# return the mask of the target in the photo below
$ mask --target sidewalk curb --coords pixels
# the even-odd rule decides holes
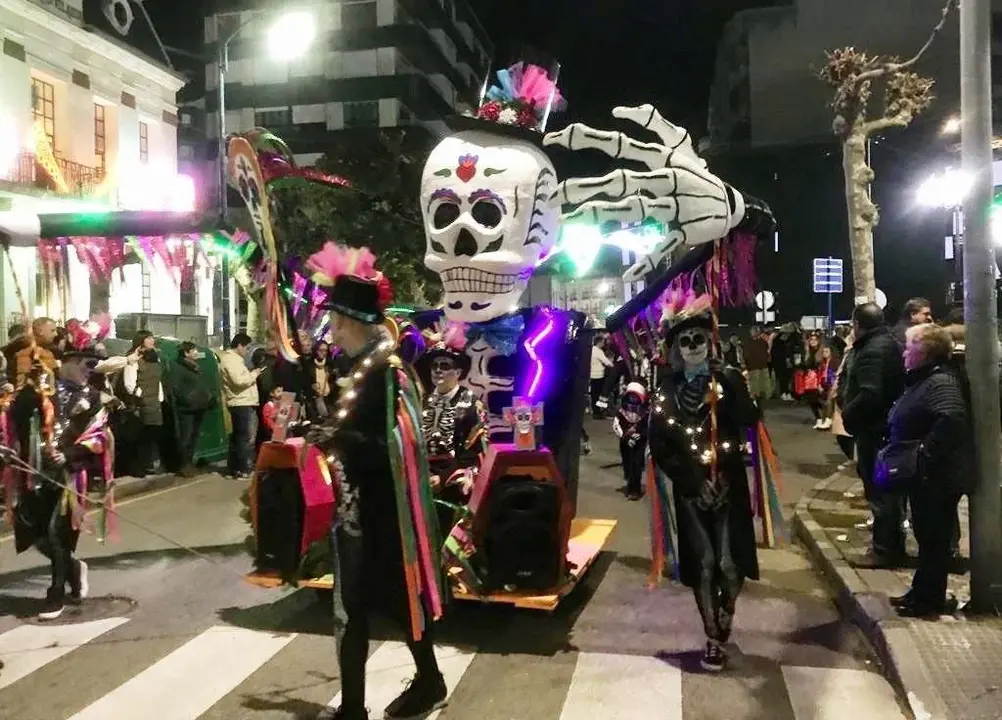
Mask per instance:
[[[836,605],[841,613],[859,627],[868,639],[876,652],[887,678],[912,712],[916,720],[951,720],[946,704],[936,691],[930,678],[919,659],[919,652],[905,622],[897,618],[885,594],[873,592],[842,554],[829,540],[823,528],[814,518],[810,508],[817,497],[842,476],[842,472],[836,472],[813,487],[796,505],[793,517],[793,531],[805,547],[813,563],[836,590]]]
[[[116,478],[114,494],[116,502],[131,498],[174,487],[179,487],[197,481],[214,472],[211,468],[209,471],[192,477],[183,477],[172,474],[151,475],[142,478],[128,477]],[[9,535],[13,530],[0,512],[0,537]]]

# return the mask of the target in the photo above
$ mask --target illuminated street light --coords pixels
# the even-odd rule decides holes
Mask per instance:
[[[950,116],[944,123],[941,129],[941,135],[955,135],[960,133],[962,126],[961,119],[957,116]]]
[[[920,204],[929,207],[951,208],[960,206],[972,186],[972,179],[961,171],[951,169],[931,176],[919,186],[916,197]]]
[[[309,49],[316,37],[316,22],[312,13],[304,11],[296,11],[285,14],[272,24],[267,33],[267,40],[269,53],[273,59],[287,61],[303,56]]]

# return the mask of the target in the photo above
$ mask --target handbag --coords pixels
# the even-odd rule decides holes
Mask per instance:
[[[898,490],[920,478],[923,473],[922,460],[924,446],[920,440],[894,442],[886,446],[879,451],[876,459],[874,480],[877,486],[885,490]]]

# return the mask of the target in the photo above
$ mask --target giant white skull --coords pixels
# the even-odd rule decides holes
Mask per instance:
[[[427,240],[425,265],[440,276],[444,288],[446,317],[457,322],[484,322],[513,311],[539,260],[551,252],[558,220],[557,180],[554,168],[547,156],[532,143],[484,131],[463,131],[442,140],[432,151],[424,168],[421,187],[421,202]]]

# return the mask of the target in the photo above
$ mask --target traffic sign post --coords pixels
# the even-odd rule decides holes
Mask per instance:
[[[755,322],[767,323],[774,322],[776,317],[775,313],[772,309],[775,305],[775,295],[766,289],[756,294],[755,301],[758,310],[755,314]]]
[[[833,294],[843,293],[843,259],[829,257],[827,258],[814,258],[813,263],[813,293],[827,293],[828,315],[828,325],[830,330],[833,326]]]

